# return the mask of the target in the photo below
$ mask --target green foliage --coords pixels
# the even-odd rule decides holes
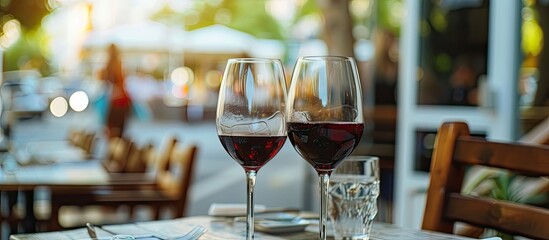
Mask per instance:
[[[303,17],[308,16],[306,15],[316,14],[320,13],[321,10],[320,9],[317,2],[319,0],[306,0],[306,2],[304,4],[298,11],[295,18],[296,21]]]
[[[44,16],[48,15],[51,11],[50,7],[47,0],[0,0],[0,16],[11,16],[19,21],[24,28],[31,30],[35,29],[39,27]],[[0,36],[2,33],[0,27]]]
[[[393,19],[392,12],[394,11],[393,7],[397,4],[403,4],[403,0],[385,0],[381,1],[376,1],[376,7],[375,11],[377,15],[377,24],[379,28],[387,29],[388,30],[392,32],[397,36],[399,35],[400,31],[400,25],[395,25]]]
[[[265,1],[258,1],[248,0],[246,1],[232,1],[234,9],[232,12],[232,20],[228,26],[241,31],[247,32],[257,37],[261,38],[280,39],[284,39],[284,34],[278,22],[270,14],[266,12],[265,5]]]
[[[193,1],[194,7],[186,12],[180,13],[173,10],[166,6],[152,16],[152,20],[163,22],[169,25],[176,24],[183,24],[185,29],[192,30],[201,28],[215,24],[222,24],[241,31],[246,32],[260,38],[284,39],[289,34],[281,27],[280,23],[265,10],[266,0],[220,0],[218,1]],[[395,6],[403,4],[403,0],[384,0],[375,2],[374,14],[367,21],[375,21],[377,26],[388,30],[398,35],[400,26],[395,26],[394,11]],[[317,0],[305,0],[302,6],[298,8],[292,23],[296,23],[302,18],[311,15],[322,13]],[[352,0],[355,1],[366,1],[364,0]],[[190,22],[189,19],[195,19]]]
[[[481,196],[489,197],[495,199],[526,204],[538,204],[546,202],[548,200],[545,193],[533,193],[529,194],[524,192],[522,183],[527,182],[529,178],[507,172],[484,171],[475,179],[464,190],[465,193],[474,193]],[[484,188],[489,189],[486,191],[481,189],[484,183]]]
[[[25,31],[26,33],[13,45],[4,52],[4,71],[36,68],[44,76],[50,75],[54,71],[49,64],[47,57],[49,55],[48,50],[44,45],[48,40],[42,29],[39,28],[31,31]]]
[[[16,43],[4,51],[4,71],[15,70],[26,68],[36,68],[44,75],[50,74],[52,70],[47,60],[48,50],[43,47],[47,39],[41,27],[42,19],[52,11],[52,9],[47,0],[26,0],[22,1],[10,0],[0,0],[0,16],[3,16],[0,20],[0,35],[2,35],[1,26],[7,21],[11,19],[17,19],[21,27],[21,37]]]
[[[479,175],[464,189],[464,193],[473,194],[485,197],[501,200],[526,204],[539,204],[548,202],[547,193],[533,192],[528,193],[523,191],[524,189],[524,185],[533,179],[506,172],[486,170]],[[492,229],[485,229],[484,237],[496,236],[500,237],[504,240],[511,240],[515,238],[512,235],[496,231]]]
[[[221,24],[255,36],[259,38],[283,39],[285,34],[279,24],[265,9],[266,0],[239,0],[235,1],[225,0],[215,4],[211,4],[207,1],[195,1],[193,10],[183,13],[179,13],[165,7],[151,17],[154,20],[164,22],[168,24],[181,23],[185,24],[185,29],[192,30],[201,28],[216,24]],[[198,17],[198,21],[194,22],[190,22],[186,20]]]
[[[172,9],[167,5],[164,5],[160,10],[150,16],[150,19],[164,24],[167,25],[179,26],[183,28],[185,27],[185,15],[182,14],[177,12]]]

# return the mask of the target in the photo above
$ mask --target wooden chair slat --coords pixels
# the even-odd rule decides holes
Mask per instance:
[[[447,209],[445,217],[474,225],[505,231],[512,234],[515,233],[523,236],[537,239],[549,237],[549,229],[546,224],[549,223],[549,212],[547,209],[508,202],[485,198],[465,196],[457,193],[453,193],[449,195]],[[513,231],[513,229],[521,229],[521,231]]]
[[[512,170],[519,173],[530,175],[545,175],[549,176],[549,148],[542,146],[512,143],[489,142],[485,140],[471,137],[461,137],[456,140],[455,146],[454,157],[457,162],[478,165],[482,165]]]

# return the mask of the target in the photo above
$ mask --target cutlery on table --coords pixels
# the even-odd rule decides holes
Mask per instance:
[[[137,236],[127,235],[115,235],[111,237],[105,238],[98,238],[94,225],[90,223],[86,223],[86,227],[89,235],[91,239],[96,240],[126,240],[141,239],[154,238],[166,240],[195,240],[197,239],[206,232],[206,228],[202,226],[196,226],[187,233],[180,236],[168,238],[162,238],[152,235],[141,235]]]

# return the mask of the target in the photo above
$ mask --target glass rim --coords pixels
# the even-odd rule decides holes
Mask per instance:
[[[255,57],[251,57],[249,58],[232,58],[228,59],[228,62],[243,62],[247,63],[264,62],[281,62],[281,60],[280,59],[272,58],[265,58]]]
[[[305,56],[299,57],[299,60],[304,61],[347,61],[354,61],[354,57],[335,55],[319,55],[317,56]]]

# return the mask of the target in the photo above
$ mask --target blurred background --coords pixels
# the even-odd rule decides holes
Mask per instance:
[[[443,120],[468,121],[476,135],[503,140],[526,140],[547,144],[549,137],[549,69],[540,67],[549,64],[549,48],[544,47],[544,37],[549,25],[549,1],[539,0],[492,1],[488,0],[356,0],[340,1],[318,0],[160,0],[156,1],[138,0],[0,0],[1,118],[3,142],[16,145],[35,140],[57,140],[66,138],[70,129],[83,129],[96,132],[99,142],[93,151],[105,152],[104,133],[107,104],[105,82],[100,75],[107,61],[109,45],[114,44],[119,48],[127,93],[131,99],[132,109],[123,135],[137,142],[162,146],[170,135],[184,142],[196,143],[199,148],[196,172],[192,185],[187,215],[205,215],[211,203],[245,203],[245,178],[242,170],[226,153],[217,139],[215,124],[217,94],[226,59],[237,57],[264,57],[281,59],[286,67],[286,81],[290,81],[293,64],[300,55],[352,55],[358,63],[362,85],[366,129],[361,143],[354,153],[380,156],[382,172],[379,220],[417,228],[421,220],[433,142],[438,127]],[[318,205],[316,172],[299,157],[290,144],[286,144],[280,153],[258,173],[255,202],[272,207],[291,207],[315,211]],[[37,200],[48,200],[47,194],[37,194]]]

